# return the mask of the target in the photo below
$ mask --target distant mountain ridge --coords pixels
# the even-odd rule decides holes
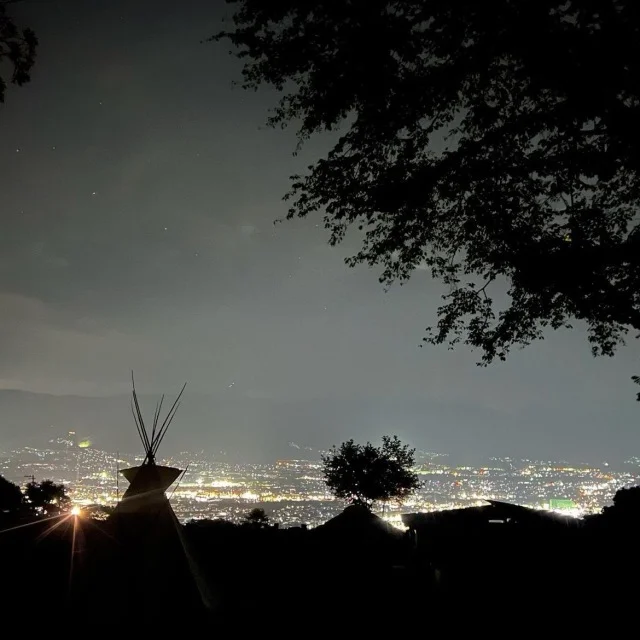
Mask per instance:
[[[187,392],[163,445],[163,450],[167,453],[186,450],[229,451],[241,460],[270,461],[280,458],[303,457],[289,442],[301,437],[300,430],[306,428],[320,436],[312,444],[316,447],[327,447],[332,441],[323,443],[323,430],[318,430],[316,424],[309,428],[314,416],[322,413],[320,407],[294,403],[277,402],[269,399],[227,394],[220,396],[200,394],[191,394]],[[99,396],[56,395],[14,390],[0,390],[0,447],[23,445],[43,446],[48,440],[66,435],[69,430],[76,431],[78,439],[89,438],[97,448],[114,451],[119,449],[134,451],[140,446],[132,417],[129,395]],[[141,394],[140,399],[146,421],[151,424],[154,407],[160,396]],[[305,454],[312,451],[303,437]],[[332,429],[325,429],[328,437]]]
[[[589,427],[584,427],[581,407],[577,407],[569,429],[560,429],[554,411],[532,403],[529,409],[515,413],[505,409],[466,404],[463,397],[454,404],[441,402],[429,397],[350,396],[326,398],[280,399],[244,395],[235,389],[214,394],[190,393],[188,386],[181,406],[163,444],[165,454],[186,451],[227,451],[231,460],[269,462],[283,458],[307,457],[347,439],[377,441],[383,434],[394,434],[419,449],[449,453],[458,461],[473,462],[493,456],[511,455],[524,458],[580,461],[589,460],[625,460],[631,455],[640,455],[640,440],[635,432],[613,438],[607,426],[610,422],[609,407],[602,406],[602,416],[589,415]],[[130,409],[130,397],[126,394],[106,397],[60,396],[24,391],[0,390],[0,449],[12,445],[41,444],[75,429],[79,438],[90,438],[96,447],[107,450],[137,451],[139,444]],[[150,423],[159,395],[143,394],[140,398],[145,416]]]

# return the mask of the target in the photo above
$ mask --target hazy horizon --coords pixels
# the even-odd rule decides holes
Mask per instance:
[[[240,395],[185,393],[181,407],[163,445],[163,455],[172,455],[184,450],[212,453],[226,450],[235,461],[269,462],[291,452],[290,442],[320,450],[349,439],[378,441],[382,435],[394,433],[418,449],[451,455],[455,461],[480,462],[494,456],[601,463],[608,461],[622,462],[640,452],[606,437],[606,428],[583,430],[583,437],[578,443],[559,436],[554,439],[552,416],[535,408],[516,423],[513,415],[487,411],[480,413],[472,406],[452,408],[446,404],[429,402],[429,406],[382,399],[363,412],[363,398],[343,399],[327,406],[324,400],[279,401],[269,398],[247,398]],[[62,436],[69,430],[76,430],[80,439],[89,438],[96,448],[114,451],[120,449],[135,453],[140,446],[131,415],[129,395],[123,393],[102,397],[93,397],[35,394],[31,392],[0,390],[0,410],[3,435],[2,444],[42,446],[46,440]],[[140,399],[146,419],[150,421],[158,395],[140,393]],[[525,419],[547,421],[521,432]],[[400,414],[405,417],[402,423],[395,417]],[[422,419],[423,414],[430,415],[429,422]],[[165,401],[171,401],[172,395],[168,394]]]

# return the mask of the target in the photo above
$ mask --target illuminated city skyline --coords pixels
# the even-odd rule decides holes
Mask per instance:
[[[616,469],[607,463],[578,465],[549,460],[533,460],[499,457],[477,465],[455,465],[446,454],[418,451],[415,468],[424,484],[416,495],[402,505],[390,504],[383,508],[385,518],[398,525],[401,513],[438,510],[483,504],[486,499],[500,500],[537,508],[556,509],[578,516],[596,512],[610,502],[617,489],[640,482],[640,462],[636,457]],[[162,463],[187,470],[168,492],[177,515],[182,521],[204,518],[223,518],[238,522],[255,504],[264,507],[273,519],[285,526],[304,524],[315,526],[334,516],[344,507],[344,503],[334,499],[324,486],[319,457],[315,451],[296,445],[289,449],[296,458],[275,460],[268,464],[230,462],[224,454],[210,455],[200,452],[187,452],[163,459]],[[55,439],[40,448],[24,447],[0,452],[0,474],[21,485],[31,474],[39,479],[50,478],[67,486],[75,504],[84,505],[94,504],[115,505],[126,487],[126,481],[118,476],[118,470],[142,462],[143,454],[106,452],[75,441],[71,431],[67,436]]]

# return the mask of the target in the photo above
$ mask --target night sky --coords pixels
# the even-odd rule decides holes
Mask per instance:
[[[247,93],[231,86],[241,67],[224,44],[200,43],[219,29],[227,9],[222,1],[47,0],[14,7],[16,19],[35,30],[41,43],[30,85],[10,89],[0,112],[0,164],[2,228],[0,239],[0,389],[104,397],[129,391],[129,371],[135,368],[140,389],[150,393],[174,392],[188,379],[180,439],[190,446],[235,446],[253,456],[289,439],[321,448],[345,438],[375,439],[384,433],[397,433],[418,447],[449,451],[468,458],[494,453],[595,459],[640,454],[640,408],[629,376],[640,371],[640,350],[635,339],[613,359],[592,359],[583,328],[556,334],[485,369],[475,365],[481,354],[419,346],[444,290],[420,270],[409,284],[385,292],[371,269],[347,269],[342,260],[358,246],[356,236],[337,249],[330,248],[320,218],[273,225],[287,210],[281,198],[288,188],[288,178],[326,151],[331,139],[313,141],[294,158],[295,132],[266,129],[266,111],[276,97],[272,92]],[[25,435],[38,421],[32,416],[24,420]],[[192,404],[212,409],[188,412]],[[83,418],[91,426],[91,410]]]

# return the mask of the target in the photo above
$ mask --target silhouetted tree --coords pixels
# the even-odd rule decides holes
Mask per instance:
[[[70,499],[67,495],[64,485],[56,483],[48,479],[41,482],[31,482],[27,484],[25,494],[31,509],[37,512],[41,512],[46,514],[57,513],[66,509],[70,503]]]
[[[326,485],[335,496],[351,503],[365,506],[370,509],[375,501],[386,502],[392,500],[402,501],[414,492],[420,484],[417,474],[413,471],[415,450],[403,445],[397,436],[383,436],[381,447],[376,447],[368,442],[364,445],[356,444],[353,439],[344,442],[339,448],[333,447],[323,458],[323,473]]]
[[[9,82],[20,86],[30,81],[30,72],[35,60],[36,49],[38,42],[34,32],[30,28],[19,28],[7,12],[7,7],[10,2],[0,0],[0,69],[5,61],[9,63],[10,74]],[[0,103],[4,102],[4,97],[8,82],[0,74]]]
[[[640,523],[640,485],[635,487],[623,488],[617,491],[613,499],[613,505],[604,507],[602,511],[603,516],[618,522],[629,523]]]
[[[23,503],[23,495],[19,487],[2,476],[0,476],[0,514],[3,512],[15,512],[19,510]]]
[[[237,525],[231,521],[220,518],[216,518],[214,519],[191,519],[185,524],[186,528],[190,529],[213,530],[228,531],[236,529]]]
[[[115,507],[110,505],[96,504],[91,504],[83,508],[83,513],[88,517],[95,520],[106,520],[115,512]]]
[[[264,509],[258,508],[253,508],[246,514],[244,519],[246,525],[256,528],[264,528],[268,526],[269,522],[269,518],[265,513]]]
[[[570,327],[575,318],[586,322],[593,353],[611,355],[629,329],[640,330],[640,145],[640,13],[636,0],[569,2],[562,0],[497,0],[491,4],[453,0],[358,1],[323,3],[294,1],[227,0],[236,6],[233,26],[211,39],[229,39],[243,64],[243,86],[252,90],[265,83],[284,93],[269,121],[272,125],[298,125],[300,142],[322,131],[340,129],[340,136],[326,157],[311,165],[304,176],[294,176],[288,218],[322,212],[332,245],[340,242],[352,224],[361,230],[362,248],[346,262],[381,266],[381,282],[403,281],[425,269],[447,286],[438,321],[424,339],[429,343],[467,344],[482,350],[482,363],[505,358],[512,345],[526,345],[542,336],[544,328]],[[504,306],[495,304],[490,290],[508,294]]]

